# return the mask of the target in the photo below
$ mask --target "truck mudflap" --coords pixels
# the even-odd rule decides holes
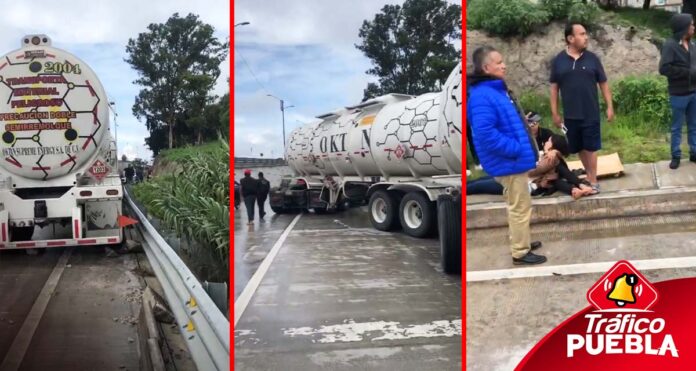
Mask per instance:
[[[462,223],[461,225],[462,207],[462,199],[461,194],[454,196],[450,194],[442,194],[438,196],[437,203],[438,228],[440,244],[441,260],[441,265],[444,272],[448,274],[456,274],[461,272],[462,263],[461,260],[462,254],[461,241]]]

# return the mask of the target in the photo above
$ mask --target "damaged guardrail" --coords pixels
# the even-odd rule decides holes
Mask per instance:
[[[187,345],[192,358],[199,370],[230,370],[230,346],[229,321],[219,309],[205,291],[202,285],[176,253],[161,236],[135,204],[128,191],[124,188],[125,199],[139,220],[138,226],[145,240],[143,246],[149,261],[157,277],[163,288],[164,293]]]

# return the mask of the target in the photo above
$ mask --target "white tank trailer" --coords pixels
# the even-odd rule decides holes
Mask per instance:
[[[280,213],[299,208],[321,213],[367,203],[371,222],[376,229],[386,231],[402,228],[405,233],[415,237],[425,237],[439,232],[443,269],[450,274],[461,271],[461,172],[462,156],[461,112],[462,68],[460,63],[449,76],[442,91],[418,96],[391,94],[368,100],[358,105],[347,107],[317,117],[321,122],[306,125],[291,132],[287,144],[286,159],[295,176],[283,180],[280,186],[271,190],[270,201],[273,211]]]
[[[4,55],[0,60],[0,146],[2,150],[0,161],[0,249],[24,249],[76,245],[101,245],[122,243],[122,232],[119,223],[123,191],[116,164],[116,144],[109,131],[109,102],[99,79],[88,65],[72,54],[51,46],[51,39],[45,35],[27,35],[20,40],[21,47]]]

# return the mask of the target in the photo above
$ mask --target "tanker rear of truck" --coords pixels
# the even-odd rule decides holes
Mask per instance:
[[[109,131],[109,104],[105,91],[96,75],[87,64],[68,52],[52,47],[50,38],[45,35],[27,35],[20,40],[21,47],[4,55],[0,60],[0,121],[2,157],[0,161],[0,249],[44,248],[56,246],[118,244],[122,242],[122,231],[119,224],[123,191],[116,164],[117,159],[116,144]]]
[[[294,174],[270,192],[270,205],[277,214],[296,209],[307,210],[312,209],[319,214],[340,210],[357,205],[367,205],[371,223],[377,230],[388,231],[400,229],[412,237],[425,237],[439,235],[443,270],[448,273],[456,273],[461,271],[461,192],[462,186],[461,101],[462,68],[460,63],[452,72],[440,92],[429,93],[418,96],[391,94],[379,97],[317,117],[320,122],[303,126],[291,132],[287,145],[286,159]]]

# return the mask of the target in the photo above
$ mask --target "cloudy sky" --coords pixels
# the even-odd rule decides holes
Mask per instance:
[[[357,0],[353,1],[331,0],[235,0],[235,23],[250,22],[247,26],[235,27],[234,74],[235,113],[235,157],[283,157],[282,126],[279,102],[266,94],[272,94],[285,100],[287,105],[296,106],[285,111],[286,136],[295,128],[313,120],[315,116],[361,102],[367,82],[377,80],[364,72],[371,67],[370,61],[353,45],[359,42],[358,31],[364,19],[371,20],[385,4],[401,4],[403,0]]]
[[[61,1],[38,0],[4,1],[0,15],[1,30],[0,35],[1,55],[18,48],[23,35],[42,32],[52,38],[53,46],[71,52],[87,63],[97,74],[111,100],[115,102],[115,109],[118,114],[118,133],[119,155],[125,154],[131,158],[137,157],[149,159],[152,155],[143,141],[149,134],[143,122],[139,122],[132,114],[132,106],[140,88],[132,83],[138,76],[124,60],[126,56],[125,46],[129,38],[136,38],[151,23],[164,23],[173,13],[178,12],[182,16],[191,13],[199,15],[202,21],[212,25],[216,31],[216,36],[224,42],[229,36],[229,0],[223,0],[118,0],[65,0]],[[226,80],[230,75],[228,60],[221,65],[221,75],[214,92],[220,96],[229,90]]]

